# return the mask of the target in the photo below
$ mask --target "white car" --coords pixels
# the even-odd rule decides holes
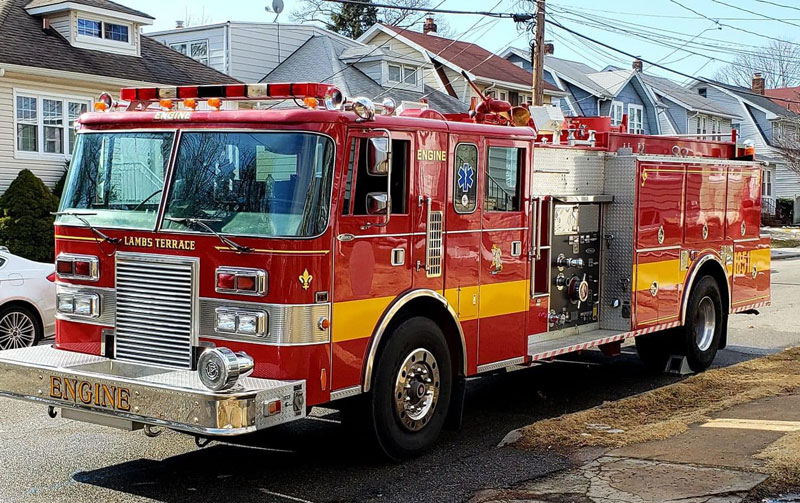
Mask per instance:
[[[36,345],[42,339],[54,335],[55,329],[56,297],[54,264],[36,262],[11,254],[7,248],[0,246],[0,350],[18,348]]]

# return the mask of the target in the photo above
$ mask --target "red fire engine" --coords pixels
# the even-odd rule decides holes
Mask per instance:
[[[418,104],[373,103],[365,98],[346,100],[330,85],[300,83],[123,89],[123,107],[104,94],[93,112],[81,117],[76,148],[56,224],[58,319],[55,347],[36,347],[0,353],[0,395],[40,402],[70,418],[155,433],[160,426],[206,438],[247,433],[303,418],[311,406],[355,407],[372,425],[379,444],[391,457],[411,456],[434,442],[447,420],[460,419],[466,377],[596,348],[613,355],[632,337],[645,364],[663,371],[675,354],[695,372],[706,369],[725,342],[728,314],[752,310],[769,302],[770,240],[760,236],[760,168],[749,147],[729,141],[634,135],[604,118],[552,119],[555,108],[529,110],[487,98],[468,114],[445,115]]]

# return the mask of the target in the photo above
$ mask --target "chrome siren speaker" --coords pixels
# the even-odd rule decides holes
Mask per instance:
[[[198,361],[198,371],[201,382],[208,388],[214,391],[224,391],[233,388],[240,377],[245,377],[252,373],[254,366],[254,360],[244,352],[235,353],[227,347],[205,349]]]

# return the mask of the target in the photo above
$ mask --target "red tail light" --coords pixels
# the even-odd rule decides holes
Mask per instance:
[[[218,271],[216,284],[218,290],[235,290],[236,286],[236,278],[235,274],[219,272]]]
[[[67,254],[61,253],[56,257],[56,268],[55,273],[60,278],[67,278],[91,281],[97,281],[99,278],[99,261],[97,256]]]
[[[241,275],[237,277],[237,284],[236,286],[238,290],[243,291],[254,292],[256,289],[257,281],[255,275]]]
[[[56,279],[56,273],[54,272],[52,273],[51,273],[45,278],[49,281],[54,283]]]
[[[87,276],[87,277],[91,275],[91,265],[89,261],[79,260],[74,261],[74,273],[79,276]]]
[[[74,263],[72,260],[64,258],[66,259],[58,259],[56,262],[56,271],[60,274],[73,274],[73,267]]]

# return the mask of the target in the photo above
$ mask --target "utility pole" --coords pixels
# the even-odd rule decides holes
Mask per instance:
[[[544,104],[543,85],[544,48],[545,32],[545,0],[535,0],[537,8],[536,13],[535,36],[531,46],[532,52],[532,63],[533,83],[532,87],[533,101],[533,106],[540,106]]]

